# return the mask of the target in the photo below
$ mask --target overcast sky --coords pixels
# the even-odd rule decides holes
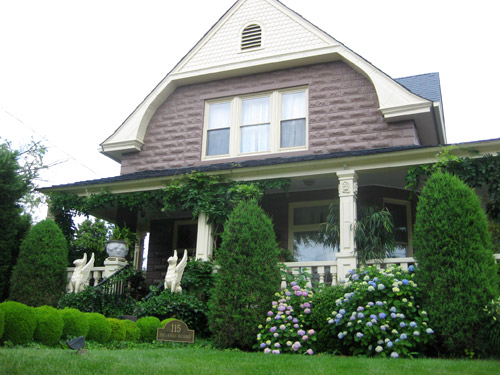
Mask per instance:
[[[44,142],[50,149],[45,161],[61,163],[44,173],[40,187],[118,175],[120,165],[97,152],[98,145],[113,132],[160,81],[233,4],[235,0],[162,0],[121,1],[99,0],[30,1],[18,0],[0,0],[0,137],[12,141],[15,147],[33,138]],[[498,64],[499,11],[494,0],[461,1],[347,0],[282,0],[283,3],[394,78],[433,72],[440,73],[446,127],[449,143],[500,138],[500,122],[497,110],[500,104]]]

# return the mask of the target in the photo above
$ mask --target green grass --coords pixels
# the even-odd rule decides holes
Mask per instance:
[[[267,355],[260,353],[250,353],[235,351],[218,351],[213,349],[199,348],[125,349],[118,350],[90,349],[87,355],[79,355],[69,350],[41,348],[10,348],[2,347],[0,351],[0,373],[12,375],[19,374],[27,375],[31,374],[82,375],[90,374],[105,375],[138,374],[142,375],[157,374],[204,374],[248,374],[252,375],[271,374],[291,375],[296,374],[332,374],[339,375],[348,374],[421,375],[430,374],[434,375],[461,374],[473,375],[478,374],[500,374],[500,362],[492,360],[393,359],[374,359],[331,356],[327,355],[309,356],[279,355]]]

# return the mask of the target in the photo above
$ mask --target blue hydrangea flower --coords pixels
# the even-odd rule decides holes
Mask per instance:
[[[399,356],[397,352],[392,352],[391,354],[391,358],[398,358]]]
[[[417,323],[413,321],[411,322],[410,322],[409,326],[413,328],[417,327]]]

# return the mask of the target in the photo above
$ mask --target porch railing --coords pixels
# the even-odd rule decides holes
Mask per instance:
[[[317,261],[315,262],[288,262],[284,263],[290,274],[298,275],[302,270],[311,275],[311,279],[308,280],[308,286],[314,285],[315,286],[323,284],[328,285],[337,285],[340,279],[341,279],[337,273],[337,261]],[[409,266],[417,264],[413,257],[405,257],[403,258],[387,258],[380,262],[372,260],[367,262],[368,265],[373,265],[378,268],[387,268],[388,266],[395,265],[401,266],[401,268],[407,270]],[[500,254],[494,254],[494,256],[496,263],[500,263]],[[285,277],[283,277],[282,284],[282,288],[286,288],[286,282]]]
[[[105,270],[105,266],[100,266],[98,267],[93,267],[90,272],[90,276],[89,285],[94,286],[100,283],[104,279],[103,275]],[[68,285],[70,281],[74,271],[75,267],[68,267],[67,270],[67,275]]]

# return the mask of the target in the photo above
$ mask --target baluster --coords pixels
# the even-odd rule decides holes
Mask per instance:
[[[319,285],[321,285],[325,283],[325,267],[323,266],[318,266],[317,269],[319,277]]]

